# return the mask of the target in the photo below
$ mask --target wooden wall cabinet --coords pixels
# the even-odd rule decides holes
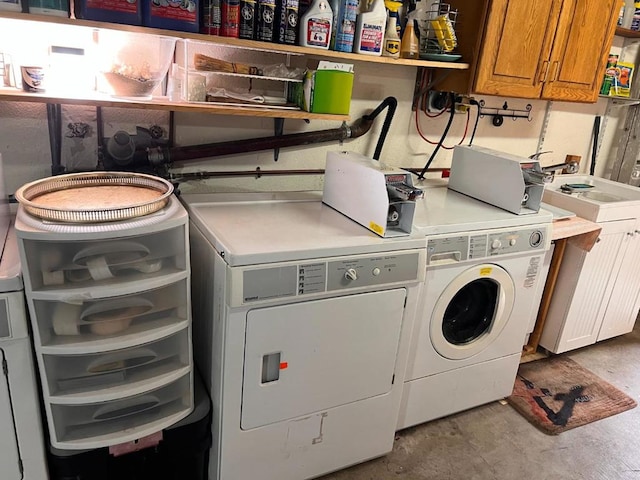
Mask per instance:
[[[482,94],[579,102],[596,102],[614,34],[621,2],[616,0],[487,0],[480,2],[469,0],[451,0],[451,6],[459,11],[456,31],[463,60],[471,63],[470,71],[452,72],[437,85],[437,89],[468,94]]]

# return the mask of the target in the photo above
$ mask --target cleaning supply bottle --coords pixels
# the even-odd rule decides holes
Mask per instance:
[[[396,58],[400,58],[400,52],[401,40],[398,34],[396,27],[397,18],[390,14],[388,18],[386,29],[385,31],[384,44],[382,55],[387,57]]]
[[[333,22],[333,13],[328,0],[313,0],[308,9],[301,18],[300,33],[300,45],[305,46],[326,49],[330,48],[329,47]]]
[[[338,0],[338,13],[334,12],[334,16],[337,20],[334,25],[335,39],[331,48],[336,51],[345,52],[349,53],[353,51],[353,47],[357,21],[357,15],[359,2],[356,0]]]
[[[631,26],[630,24],[630,29],[636,31],[640,31],[640,2],[636,1],[635,3],[634,1],[634,13],[632,19]]]
[[[353,52],[358,53],[376,56],[382,55],[384,37],[387,19],[386,9],[384,4],[384,0],[374,0],[369,10],[362,13],[358,16],[357,20]]]
[[[400,52],[400,57],[408,59],[419,59],[419,40],[416,33],[415,18],[412,11],[408,16],[407,21],[401,43]]]
[[[388,17],[396,17],[396,27],[397,33],[400,38],[402,37],[402,24],[400,20],[400,14],[399,12],[403,5],[402,1],[390,0],[384,0],[385,6],[388,11]]]

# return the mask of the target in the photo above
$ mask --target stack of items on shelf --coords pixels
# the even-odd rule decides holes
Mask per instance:
[[[181,84],[180,91],[175,94],[183,101],[250,106],[257,108],[302,109],[313,113],[336,114],[349,114],[354,76],[354,66],[350,64],[320,61],[316,69],[311,70],[306,67],[306,58],[301,55],[291,55],[286,52],[236,48],[188,39],[177,41],[175,63],[172,69],[169,85]],[[287,62],[286,55],[291,57]]]
[[[640,2],[636,2],[633,0],[625,0],[624,4],[621,6],[617,24],[621,27],[624,28],[636,31],[640,30]]]
[[[625,62],[619,61],[619,55],[610,54],[608,60],[603,81],[600,92],[601,95],[605,95],[621,97],[629,97],[634,68],[634,64],[630,62]]]
[[[68,0],[0,0],[0,10],[9,10],[40,14],[70,17],[72,12],[76,18],[103,22],[136,25],[288,45],[297,45],[343,52],[397,58],[455,61],[461,57],[453,52],[457,44],[455,29],[457,11],[439,0],[298,0],[77,0],[71,5]],[[640,27],[640,14],[637,22]]]
[[[349,53],[355,53],[378,56],[382,55],[394,58],[419,58],[421,43],[426,50],[428,40],[432,40],[431,49],[436,48],[437,52],[452,52],[456,45],[454,26],[457,12],[438,0],[405,1],[391,0],[313,0],[307,4],[294,0],[204,0],[201,33],[283,44],[298,45]]]
[[[69,0],[0,0],[0,10],[5,10],[51,16],[68,17],[73,13],[76,18],[96,21],[143,26],[181,31],[196,32],[200,30],[200,0],[75,0],[71,4]]]

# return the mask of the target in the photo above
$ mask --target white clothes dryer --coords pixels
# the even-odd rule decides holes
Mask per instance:
[[[4,374],[0,383],[0,473],[3,480],[44,480],[48,478],[45,456],[43,431],[38,389],[35,375],[32,348],[28,328],[20,261],[15,231],[12,226],[8,232],[0,266],[0,357]]]
[[[511,395],[525,339],[538,308],[540,284],[546,280],[542,263],[550,244],[550,226],[552,215],[544,211],[531,215],[516,215],[444,188],[425,188],[425,197],[418,206],[414,229],[427,237],[427,264],[425,281],[411,342],[398,428],[404,428],[448,415]]]
[[[213,404],[213,441],[209,469],[209,479],[301,480],[318,476],[388,453],[392,449],[413,320],[425,271],[425,238],[383,239],[322,203],[320,194],[195,194],[182,196],[190,216],[194,341],[195,360],[210,391]]]

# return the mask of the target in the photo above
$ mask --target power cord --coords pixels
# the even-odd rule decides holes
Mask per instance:
[[[471,146],[473,142],[477,127],[480,116],[480,107],[481,109],[479,102],[473,98],[471,98],[469,102],[472,105],[476,106],[477,112],[477,113],[471,137],[468,145]]]
[[[449,93],[450,114],[449,118],[442,135],[439,141],[425,165],[422,170],[418,176],[418,179],[424,179],[424,175],[428,169],[442,145],[453,122],[453,119],[455,115],[455,108],[457,100],[456,94],[452,92]]]

